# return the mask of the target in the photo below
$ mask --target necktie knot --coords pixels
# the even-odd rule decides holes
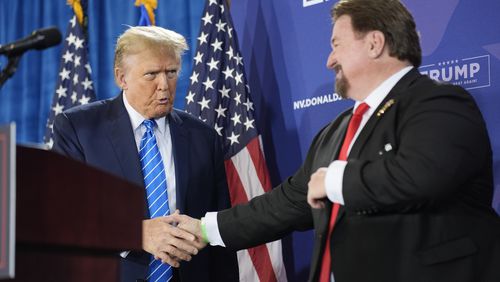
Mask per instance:
[[[147,131],[151,131],[153,130],[155,125],[156,125],[156,122],[154,120],[150,119],[143,121],[143,125],[146,127]]]
[[[361,103],[356,109],[354,113],[354,115],[359,116],[361,116],[370,108],[368,104],[364,103]]]

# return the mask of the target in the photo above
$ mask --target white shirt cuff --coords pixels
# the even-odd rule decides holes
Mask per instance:
[[[330,201],[339,204],[344,205],[344,200],[342,192],[342,188],[343,178],[344,171],[348,161],[342,161],[338,160],[331,163],[328,168],[325,179],[325,187],[327,196]]]
[[[211,246],[221,246],[225,247],[225,245],[221,237],[218,226],[217,217],[217,212],[207,212],[203,218],[201,219],[202,223],[205,227],[207,238]]]

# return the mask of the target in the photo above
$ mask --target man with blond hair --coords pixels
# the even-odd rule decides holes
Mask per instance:
[[[183,112],[173,108],[177,81],[181,63],[181,55],[188,48],[184,37],[176,32],[155,26],[128,28],[119,38],[116,45],[114,67],[115,82],[122,90],[118,97],[73,108],[57,116],[54,125],[54,143],[53,150],[101,169],[145,187],[148,207],[148,216],[143,221],[143,252],[122,252],[122,281],[238,281],[236,253],[218,247],[210,248],[197,252],[199,243],[194,236],[175,227],[169,215],[176,210],[194,217],[200,217],[206,212],[230,207],[221,145],[214,130],[200,121]]]

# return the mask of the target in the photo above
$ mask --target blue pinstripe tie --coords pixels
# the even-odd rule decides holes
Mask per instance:
[[[156,124],[154,120],[144,120],[143,125],[147,128],[141,140],[139,153],[147,196],[148,206],[150,214],[150,218],[153,218],[170,214],[168,202],[167,185],[166,181],[165,170],[153,130]],[[161,263],[161,260],[156,260],[152,258],[149,268],[147,280],[160,282],[169,281],[172,277],[173,273],[170,265]]]

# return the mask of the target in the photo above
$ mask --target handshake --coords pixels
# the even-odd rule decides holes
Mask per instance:
[[[186,215],[181,215],[177,209],[176,212],[167,216],[143,220],[142,229],[142,246],[145,251],[153,255],[157,259],[174,267],[179,267],[181,261],[190,261],[192,256],[197,254],[199,250],[203,249],[207,244],[202,235],[201,220],[190,217]]]

